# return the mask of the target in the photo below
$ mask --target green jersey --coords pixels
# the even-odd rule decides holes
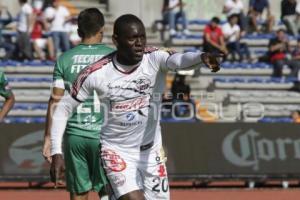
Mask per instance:
[[[109,53],[113,52],[113,49],[105,45],[101,44],[87,45],[83,44],[79,44],[79,45],[66,52],[60,56],[55,65],[53,75],[54,87],[64,89],[70,92],[70,89],[73,83],[76,79],[78,74],[88,65],[93,63]],[[69,119],[67,125],[65,133],[67,134],[76,135],[82,136],[90,138],[99,138],[100,134],[101,126],[103,122],[103,115],[100,111],[100,103],[98,99],[97,95],[94,91],[94,95],[87,99],[84,103],[80,104]]]
[[[4,71],[0,71],[0,96],[5,97],[3,98],[7,98],[11,96],[12,94],[11,88],[10,87],[8,83],[8,81],[3,72]]]

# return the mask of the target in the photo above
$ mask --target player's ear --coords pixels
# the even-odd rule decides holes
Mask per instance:
[[[85,37],[84,36],[81,30],[78,28],[77,31],[79,37],[81,38]]]
[[[99,32],[103,37],[104,31],[104,27],[101,27],[99,31]]]
[[[113,34],[112,37],[113,44],[117,47],[118,47],[117,36],[116,34]]]

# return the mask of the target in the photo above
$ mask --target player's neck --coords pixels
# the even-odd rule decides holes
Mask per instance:
[[[82,43],[85,44],[90,45],[94,44],[98,44],[102,42],[102,38],[100,39],[97,37],[89,37],[91,38],[86,38],[82,40]]]

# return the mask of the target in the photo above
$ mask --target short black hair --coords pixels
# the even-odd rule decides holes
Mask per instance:
[[[283,28],[279,28],[276,32],[276,33],[283,32],[285,33],[287,31]]]
[[[78,35],[82,38],[88,38],[94,35],[104,26],[105,22],[104,17],[100,10],[96,8],[89,8],[80,12],[80,13],[77,20],[78,24]]]
[[[116,19],[116,20],[114,24],[114,33],[115,35],[119,35],[123,32],[124,28],[131,24],[135,23],[141,25],[143,28],[144,26],[144,25],[142,21],[136,16],[132,14],[125,14]]]
[[[220,23],[220,19],[217,17],[213,17],[211,20],[211,22],[216,22],[214,23],[218,24]]]
[[[232,18],[236,17],[239,18],[239,15],[237,14],[230,14],[232,15],[228,16],[227,20],[228,19],[229,22]]]

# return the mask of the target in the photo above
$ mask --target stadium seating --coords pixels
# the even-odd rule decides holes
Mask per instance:
[[[213,75],[208,68],[200,68],[200,76],[188,76],[187,81],[190,85],[192,90],[191,94],[194,99],[204,105],[210,102],[221,106],[227,116],[232,116],[239,114],[238,105],[257,103],[264,106],[264,117],[257,121],[267,123],[281,122],[288,123],[292,122],[290,117],[292,112],[296,110],[300,110],[300,92],[289,91],[294,85],[296,79],[288,77],[290,70],[288,67],[284,67],[283,73],[284,77],[280,79],[272,78],[273,68],[271,64],[260,62],[254,62],[250,63],[244,62],[224,62],[220,71]],[[16,96],[17,103],[10,113],[6,121],[12,123],[43,123],[49,97],[50,93],[50,87],[52,80],[52,73],[55,62],[47,61],[31,61],[21,62],[9,60],[5,61],[0,61],[0,69],[5,71]],[[204,26],[210,21],[206,20],[193,19],[189,21],[189,28],[193,34],[187,35],[179,33],[170,39],[166,44],[170,47],[178,51],[188,52],[195,52],[201,50],[201,45],[203,41],[203,32]],[[256,58],[266,54],[269,40],[275,34],[250,34],[243,37],[243,41],[249,45],[252,55]],[[159,32],[153,33],[150,28],[147,28],[148,45],[163,46],[164,42],[159,40]],[[111,14],[105,16],[108,17],[107,31],[103,42],[111,44],[110,36],[112,31]],[[12,31],[4,31],[3,34],[11,37],[15,37],[16,33]],[[229,119],[218,119],[215,121],[226,122],[235,122],[234,118]],[[288,36],[293,46],[296,44],[297,37]],[[157,31],[162,28],[162,20],[156,21]],[[171,122],[178,122],[175,119],[165,118],[164,121]],[[188,72],[184,74],[192,75],[194,72]],[[281,27],[282,23],[278,22],[277,27]],[[194,122],[195,120],[184,120],[187,122]],[[213,98],[206,97],[213,94]]]

